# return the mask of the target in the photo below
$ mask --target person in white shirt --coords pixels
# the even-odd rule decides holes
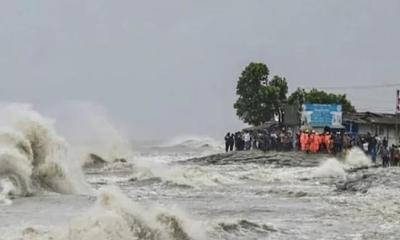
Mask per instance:
[[[251,146],[251,139],[249,131],[248,133],[247,131],[244,135],[245,146],[245,150],[250,150]]]

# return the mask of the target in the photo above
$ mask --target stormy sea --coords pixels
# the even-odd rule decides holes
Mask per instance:
[[[345,156],[338,158],[327,155],[308,155],[295,152],[264,152],[255,151],[224,153],[221,142],[209,138],[186,137],[156,142],[136,142],[95,148],[88,141],[77,148],[56,130],[53,122],[30,107],[15,105],[2,107],[0,126],[0,239],[65,240],[132,240],[137,239],[158,240],[230,239],[400,239],[400,203],[398,191],[400,185],[400,168],[382,168],[373,164],[361,150],[353,149]]]

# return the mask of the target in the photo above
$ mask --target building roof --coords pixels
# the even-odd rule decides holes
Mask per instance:
[[[343,116],[343,122],[351,122],[359,124],[371,124],[390,125],[396,125],[396,116],[395,114],[387,113],[382,113],[362,112],[359,112],[355,113],[344,113]],[[400,119],[398,121],[399,125],[400,123]]]

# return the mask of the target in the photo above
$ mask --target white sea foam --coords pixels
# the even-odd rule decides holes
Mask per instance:
[[[345,159],[345,163],[347,167],[361,167],[370,166],[372,165],[372,161],[361,149],[357,148],[353,148],[348,154]]]
[[[124,135],[122,130],[114,124],[114,121],[106,109],[98,104],[90,102],[68,102],[63,105],[60,111],[54,110],[53,113],[57,118],[58,123],[57,128],[73,147],[77,153],[82,165],[93,163],[93,159],[89,157],[89,154],[95,154],[107,162],[112,162],[116,159],[126,159],[131,157],[131,147],[127,137]]]
[[[16,187],[14,194],[24,196],[31,195],[37,190],[44,189],[61,193],[75,193],[84,191],[86,188],[85,182],[79,166],[70,155],[68,144],[54,132],[53,122],[43,117],[33,110],[31,106],[18,104],[4,104],[0,106],[0,144],[0,176],[9,178]]]
[[[168,184],[172,184],[188,186],[196,188],[198,187],[211,186],[224,185],[238,183],[239,181],[235,179],[231,176],[227,176],[220,173],[214,170],[210,166],[209,168],[202,166],[190,166],[170,165],[155,163],[147,164],[147,166],[135,167],[133,175],[132,173],[131,179],[136,180],[144,180],[158,178],[163,182]]]
[[[337,177],[345,179],[346,177],[346,170],[353,168],[365,167],[373,165],[371,159],[367,156],[358,148],[354,148],[348,153],[343,162],[335,158],[330,158],[326,160],[318,167],[313,171],[313,177]]]
[[[24,235],[25,239],[45,239],[68,240],[108,240],[112,239],[129,240],[184,240],[205,239],[205,235],[203,231],[202,225],[199,221],[189,220],[182,211],[176,209],[170,210],[160,207],[142,206],[132,201],[127,197],[116,187],[107,187],[101,190],[94,207],[82,215],[71,221],[69,225],[64,228],[51,230],[46,233],[42,233],[36,230],[24,231]]]
[[[195,149],[210,149],[219,150],[223,149],[222,143],[210,137],[202,136],[182,136],[180,137],[176,137],[172,139],[161,145],[159,146],[162,147],[179,147]]]
[[[13,202],[8,198],[12,195],[16,195],[16,188],[15,186],[9,178],[4,178],[6,179],[0,179],[0,204],[10,205]]]
[[[315,170],[312,174],[316,177],[336,177],[345,178],[346,176],[346,172],[345,172],[343,163],[339,162],[337,159],[333,158],[329,158],[317,168]]]

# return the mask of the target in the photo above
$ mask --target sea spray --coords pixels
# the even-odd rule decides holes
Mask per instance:
[[[169,140],[163,144],[159,145],[159,147],[170,148],[183,148],[195,150],[197,149],[204,150],[210,149],[211,150],[219,151],[223,150],[223,144],[220,142],[210,137],[202,136],[181,136],[179,137],[175,137]]]
[[[343,180],[346,176],[346,172],[345,172],[343,164],[338,161],[338,160],[334,158],[330,158],[323,162],[319,167],[315,169],[313,173],[314,177],[336,177],[343,178]]]
[[[180,240],[185,240],[194,239],[190,233],[186,231],[187,224],[172,213],[164,209],[149,209],[134,203],[115,187],[108,187],[101,191],[97,201],[96,206],[91,213],[79,221],[75,224],[72,224],[69,229],[69,239],[94,239],[116,239],[117,235],[121,239],[142,239],[159,240],[163,239]]]
[[[17,195],[26,196],[33,194],[37,190],[43,189],[61,193],[75,193],[82,192],[86,189],[86,185],[79,167],[73,160],[69,151],[69,147],[65,140],[57,135],[54,130],[52,121],[43,117],[32,109],[30,105],[14,104],[0,105],[0,115],[1,119],[0,124],[1,129],[0,134],[0,143],[2,143],[0,149],[0,176],[7,177],[15,184]]]
[[[372,165],[373,164],[371,158],[366,155],[361,149],[357,148],[353,148],[346,156],[345,159],[345,163],[348,168],[351,167],[349,168],[356,167],[354,168],[361,167],[367,167]]]
[[[15,149],[2,149],[0,152],[0,174],[3,178],[7,178],[14,184],[15,190],[6,195],[13,194],[21,196],[28,196],[33,193],[32,184],[32,176],[33,170],[31,165],[26,157]]]
[[[329,158],[326,160],[318,167],[313,171],[313,177],[338,177],[346,180],[346,170],[349,170],[353,168],[367,167],[372,165],[371,159],[361,150],[357,148],[353,148],[348,153],[343,161],[335,158]]]
[[[98,162],[91,156],[95,155],[104,161],[103,163],[112,163],[116,159],[130,159],[132,154],[130,143],[128,139],[120,128],[114,124],[112,117],[104,107],[98,104],[91,102],[74,101],[66,103],[63,105],[60,111],[55,110],[52,114],[57,117],[57,129],[68,141],[77,153],[78,157],[82,160],[81,165],[86,167],[96,165]]]
[[[104,156],[108,156],[102,152],[93,152],[88,155],[84,165],[85,171],[91,171],[95,168],[102,168],[107,171],[121,170],[126,170],[131,169],[132,173],[130,181],[141,181],[156,180],[152,182],[162,182],[169,185],[174,185],[195,187],[206,186],[215,186],[221,184],[233,182],[230,179],[218,174],[206,171],[197,167],[183,167],[172,163],[184,160],[189,158],[198,157],[211,152],[217,152],[221,150],[220,143],[209,137],[179,137],[168,141],[163,144],[155,146],[154,145],[148,146],[150,153],[145,155],[136,153],[132,151],[126,151],[124,155],[115,156],[111,159]],[[121,134],[119,139],[123,139]]]
[[[170,165],[158,163],[152,162],[154,163],[147,163],[145,167],[144,165],[134,167],[133,172],[131,176],[131,181],[144,181],[152,179],[157,179],[162,182],[169,185],[183,186],[196,188],[217,186],[222,185],[234,184],[240,181],[234,178],[234,176],[230,176],[224,175],[215,171],[215,169],[204,167],[206,166],[192,166]]]
[[[94,207],[73,220],[67,226],[56,229],[51,229],[46,233],[30,228],[24,231],[23,235],[29,239],[80,240],[108,240],[112,239],[129,240],[185,240],[206,239],[202,229],[202,223],[188,219],[180,210],[170,210],[160,207],[143,206],[136,203],[131,200],[126,196],[116,187],[109,186],[101,189]]]
[[[10,196],[15,195],[16,195],[16,190],[15,185],[12,181],[11,179],[7,178],[2,178],[4,179],[0,179],[0,204],[8,205],[12,204],[12,200],[10,200]]]

